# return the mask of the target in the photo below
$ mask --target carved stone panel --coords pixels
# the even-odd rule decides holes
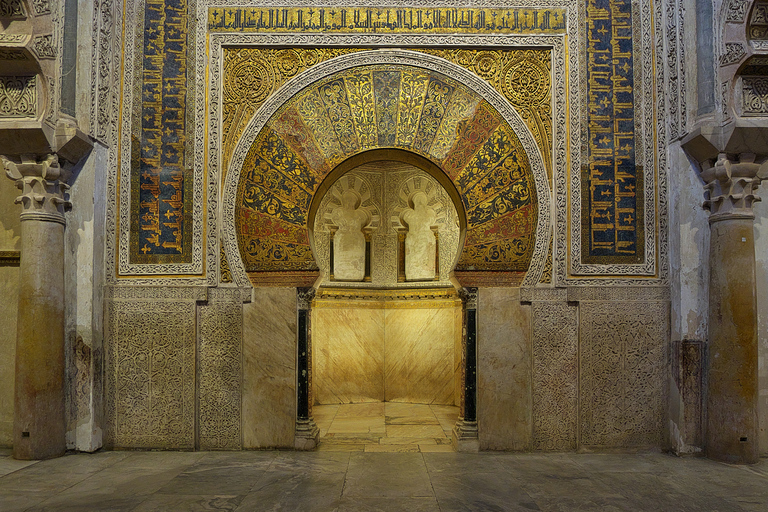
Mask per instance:
[[[37,115],[38,103],[38,96],[35,76],[4,76],[0,78],[0,117],[27,118],[32,118]]]
[[[533,302],[533,448],[539,450],[574,450],[577,446],[578,361],[578,316],[577,307],[564,302]]]
[[[114,448],[143,448],[194,449],[195,379],[195,301],[127,300],[110,300],[107,305],[106,382],[106,446]]]
[[[209,304],[199,307],[198,312],[199,337],[198,354],[198,368],[199,448],[203,450],[228,449],[241,449],[242,344],[243,321],[242,302],[239,289],[212,289],[209,296]]]
[[[607,447],[661,446],[664,421],[664,406],[666,402],[666,363],[669,323],[669,304],[665,302],[581,302],[580,307],[580,410],[581,445]]]

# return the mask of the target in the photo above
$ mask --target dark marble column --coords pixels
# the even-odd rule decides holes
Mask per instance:
[[[319,430],[312,417],[312,400],[311,357],[312,352],[311,341],[311,302],[315,293],[314,288],[297,288],[298,337],[297,342],[297,407],[296,426],[294,447],[298,450],[312,450],[318,445]]]
[[[18,459],[44,459],[63,455],[65,451],[64,334],[64,233],[65,225],[64,208],[71,205],[66,199],[67,185],[61,180],[61,171],[56,155],[49,155],[41,161],[25,154],[20,163],[0,156],[8,177],[14,180],[21,193],[15,202],[22,205],[21,221],[21,243],[16,354],[15,358],[14,431],[13,456]]]
[[[462,369],[463,393],[460,403],[460,412],[458,420],[453,430],[452,440],[456,450],[464,452],[477,452],[479,448],[477,413],[477,304],[478,292],[477,288],[464,288],[460,292],[463,303],[463,339],[462,343],[463,353]]]
[[[759,461],[758,442],[758,356],[755,258],[752,202],[760,200],[755,194],[761,180],[758,176],[760,169],[753,154],[741,154],[737,163],[721,154],[714,165],[706,168],[701,172],[705,183],[705,206],[711,213],[709,221],[711,230],[709,264],[710,268],[709,291],[709,340],[706,442],[707,457],[731,463],[754,463]]]

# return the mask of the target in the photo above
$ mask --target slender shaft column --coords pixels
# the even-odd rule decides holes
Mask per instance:
[[[761,200],[754,195],[761,181],[758,175],[761,166],[754,162],[756,156],[742,154],[738,163],[732,162],[722,153],[715,165],[704,170],[701,177],[706,181],[704,206],[709,208],[711,232],[709,266],[709,352],[706,451],[708,457],[731,463],[754,463],[759,461],[758,442],[758,349],[754,236],[752,203]]]
[[[15,201],[23,206],[21,217],[21,249],[19,283],[19,299],[15,364],[15,399],[13,456],[18,459],[44,459],[63,455],[65,451],[64,382],[64,278],[63,274],[65,221],[63,210],[70,205],[65,197],[68,186],[60,180],[61,172],[56,155],[50,155],[40,162],[29,156],[23,156],[20,164],[0,156],[7,175],[23,193]]]
[[[297,288],[298,331],[297,350],[297,415],[294,447],[298,450],[312,450],[317,446],[319,431],[312,416],[311,346],[311,302],[315,293],[314,288]]]
[[[463,395],[460,402],[460,414],[457,422],[453,430],[452,440],[456,450],[464,452],[475,452],[479,450],[477,412],[477,317],[478,293],[477,288],[465,288],[460,292],[463,302],[464,309],[463,320],[463,365],[462,369],[463,389]]]

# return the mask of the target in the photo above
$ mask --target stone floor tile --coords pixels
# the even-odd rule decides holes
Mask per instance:
[[[386,434],[386,428],[383,416],[374,416],[372,417],[346,418],[336,418],[331,424],[328,430],[328,434],[347,434],[351,433],[356,434],[360,433],[375,434]]]
[[[243,495],[247,494],[266,470],[266,467],[252,466],[221,467],[217,465],[194,465],[175,477],[157,491],[159,494],[202,495]]]
[[[352,453],[350,457],[350,462],[344,489],[343,496],[351,498],[364,497],[368,498],[383,497],[430,497],[434,496],[425,464],[421,453]]]
[[[449,444],[423,444],[419,443],[419,451],[423,453],[444,452],[454,452],[454,447]]]
[[[26,509],[27,512],[129,512],[135,510],[148,496],[143,496],[139,497],[128,494],[118,495],[113,495],[104,493],[100,494],[83,494],[62,493],[40,503],[30,508]]]
[[[481,452],[476,454],[460,453],[453,451],[446,453],[424,453],[423,457],[430,475],[434,475],[443,473],[452,474],[461,474],[470,472],[483,473],[489,473],[500,472],[501,468],[497,463],[493,453]]]
[[[507,474],[496,474],[490,479],[486,473],[458,473],[452,474],[442,473],[440,474],[430,474],[431,482],[439,505],[442,511],[451,510],[465,510],[472,511],[479,510],[490,511],[497,510],[501,511],[525,508],[536,510],[534,500],[521,486],[517,484],[512,476]]]
[[[25,511],[51,497],[50,493],[25,491],[8,489],[0,489],[0,509],[4,512],[18,512]]]
[[[152,496],[133,509],[133,512],[207,512],[212,510],[221,511],[231,511],[236,510],[238,506],[243,499],[243,496],[211,495],[191,495],[169,494],[157,494]]]
[[[444,437],[444,433],[442,429],[439,425],[419,424],[388,424],[386,427],[386,436],[389,437],[402,438],[406,437],[417,438],[433,438]]]
[[[371,453],[414,453],[419,452],[419,446],[416,444],[366,444],[364,451]]]
[[[323,441],[318,445],[317,450],[319,452],[360,452],[364,451],[365,447],[365,443],[336,443],[332,441],[327,442]]]
[[[659,460],[658,454],[654,453],[638,454],[606,454],[587,453],[583,454],[568,454],[568,457],[575,463],[586,470],[615,473],[616,472],[648,472],[657,473],[663,469],[663,467]],[[628,464],[629,459],[634,462]]]
[[[439,421],[428,405],[388,402],[387,402],[385,404],[385,413],[387,425],[396,424],[403,425],[401,424],[419,425],[423,424],[432,425],[439,425]]]
[[[380,444],[430,444],[434,445],[438,444],[436,438],[428,437],[423,438],[409,437],[382,437],[380,440]]]
[[[25,461],[17,460],[13,459],[11,455],[5,455],[0,458],[0,477],[4,476],[18,470],[34,464],[40,461]]]
[[[76,454],[43,461],[0,478],[0,491],[4,490],[40,492],[52,495],[62,491],[82,481],[92,475],[115,464],[127,456],[126,452],[101,452],[94,454]]]
[[[371,403],[347,404],[342,404],[340,405],[336,414],[335,419],[374,417],[384,417],[385,403],[383,402],[369,402]]]
[[[423,497],[425,498],[342,498],[338,504],[337,512],[440,512],[440,508],[435,498]]]
[[[293,512],[308,511],[325,511],[334,510],[336,501],[340,498],[344,484],[346,473],[342,472],[329,473],[319,472],[305,472],[294,469],[269,469],[259,480],[251,491],[243,500],[238,510],[263,512],[272,511],[289,511]]]
[[[348,469],[350,456],[349,453],[334,453],[332,452],[319,454],[311,452],[279,452],[267,471],[272,472],[278,471],[299,472],[306,474],[313,473],[345,473]]]

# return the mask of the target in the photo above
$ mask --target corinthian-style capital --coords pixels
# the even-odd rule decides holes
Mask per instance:
[[[22,155],[20,164],[0,154],[0,161],[5,169],[7,177],[15,181],[22,194],[16,198],[15,202],[23,206],[20,220],[35,220],[65,223],[64,210],[71,208],[71,204],[68,200],[67,195],[68,185],[62,181],[62,171],[59,165],[57,155],[51,154],[39,161],[33,155]]]
[[[467,310],[476,310],[478,306],[478,288],[474,287],[466,287],[459,290],[459,296],[463,301]]]
[[[299,310],[311,310],[311,303],[315,295],[315,289],[311,287],[298,287],[297,290],[297,305]]]
[[[762,180],[768,177],[768,163],[757,163],[755,154],[747,153],[739,154],[737,162],[731,159],[724,153],[720,153],[714,164],[704,168],[700,174],[705,183],[705,195],[704,207],[710,211],[710,223],[722,220],[744,218],[754,220],[753,203],[762,200],[757,195],[757,190]]]

